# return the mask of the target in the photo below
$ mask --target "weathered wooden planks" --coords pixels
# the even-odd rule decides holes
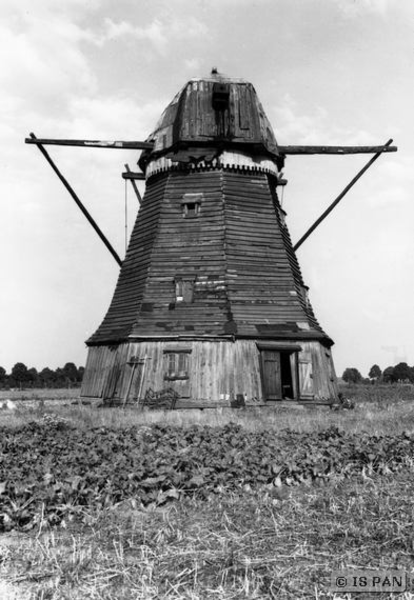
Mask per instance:
[[[177,406],[230,406],[231,400],[242,393],[247,405],[265,402],[261,368],[261,350],[257,340],[215,341],[203,341],[199,340],[175,341],[160,340],[125,343],[115,347],[99,346],[90,349],[81,395],[87,397],[98,397],[123,404],[131,386],[131,360],[141,363],[144,374],[142,383],[137,381],[127,402],[135,404],[142,400],[148,390],[159,392],[168,388],[176,389],[181,396]],[[337,397],[336,381],[331,353],[323,344],[314,341],[297,340],[291,349],[298,353],[299,392],[298,400],[329,400]],[[168,353],[180,351],[181,347],[189,357],[189,377],[185,384],[185,394],[182,380],[166,380]],[[279,352],[290,347],[275,344],[273,352],[280,365]]]
[[[215,110],[213,101],[214,87],[219,79],[213,77],[207,79],[190,81],[184,86],[164,112],[155,130],[148,139],[154,143],[153,153],[149,150],[140,157],[140,167],[144,170],[152,155],[166,154],[173,149],[177,152],[180,147],[187,148],[194,145],[196,149],[214,143],[225,142],[227,151],[245,146],[253,148],[261,148],[262,154],[278,157],[279,153],[274,133],[252,84],[242,80],[228,80],[229,90],[229,102],[221,111]]]
[[[332,343],[315,318],[276,193],[282,163],[270,125],[251,85],[241,81],[226,84],[215,99],[215,78],[192,81],[182,90],[167,109],[151,139],[155,148],[144,152],[140,164],[147,177],[146,190],[109,310],[97,332],[88,340],[89,354],[82,394],[121,404],[138,403],[148,394],[152,403],[171,388],[178,397],[177,406],[228,406],[237,395],[249,404],[263,403],[267,399],[322,400],[335,397],[336,391],[332,359],[328,349]],[[270,344],[268,349],[260,348],[259,342]],[[264,360],[266,351],[272,360]]]

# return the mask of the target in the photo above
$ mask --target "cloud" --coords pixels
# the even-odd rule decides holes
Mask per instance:
[[[364,130],[351,128],[346,128],[333,125],[333,119],[327,109],[322,106],[318,106],[311,112],[304,112],[298,108],[298,102],[288,94],[284,94],[281,102],[271,108],[271,122],[275,123],[279,143],[291,143],[300,144],[333,145],[337,144],[346,145],[362,145],[377,144],[377,141],[372,134]]]
[[[333,0],[345,17],[355,17],[367,14],[377,14],[383,17],[385,17],[390,9],[403,5],[406,0]]]
[[[160,98],[142,105],[138,104],[135,98],[128,98],[120,96],[110,95],[103,97],[75,97],[71,99],[69,108],[68,123],[70,127],[72,136],[95,137],[100,134],[107,137],[112,136],[116,137],[122,136],[126,139],[144,139],[152,130],[159,116],[168,102]]]
[[[405,155],[400,152],[396,154],[386,154],[379,159],[378,163],[378,168],[374,167],[375,171],[375,176],[370,178],[367,182],[367,204],[371,209],[380,210],[403,211],[407,219],[410,214],[414,220],[414,209],[411,191],[414,186],[414,173],[412,167],[414,157]]]
[[[103,32],[89,39],[98,46],[117,40],[126,40],[131,39],[137,41],[145,41],[150,43],[159,54],[166,55],[171,42],[179,40],[195,39],[206,35],[208,30],[206,25],[192,16],[186,16],[182,18],[170,18],[163,20],[156,18],[149,24],[145,26],[138,26],[126,21],[120,21],[116,22],[110,18],[105,18],[104,23]]]
[[[91,93],[97,88],[95,78],[79,46],[80,41],[88,37],[79,27],[69,22],[43,20],[31,17],[18,32],[4,25],[0,27],[0,54],[8,57],[3,63],[0,73],[0,84],[3,90],[3,98],[13,98],[19,100],[16,109],[21,109],[22,102],[33,109],[36,105],[42,111],[47,100],[50,111],[61,111],[68,94]],[[45,28],[49,34],[45,36]]]
[[[193,72],[199,72],[201,68],[201,63],[200,59],[194,57],[189,59],[185,59],[184,64],[187,69]]]
[[[56,0],[40,0],[35,3],[31,0],[6,0],[2,0],[0,7],[0,16],[17,19],[19,17],[30,17],[34,15],[38,17],[50,17],[50,15],[60,15],[73,20],[79,20],[83,18],[84,14],[96,9],[102,4],[102,0],[74,0],[66,0],[63,2],[56,2]]]

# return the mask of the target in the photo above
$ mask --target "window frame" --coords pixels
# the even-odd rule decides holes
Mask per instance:
[[[190,358],[192,353],[192,349],[184,348],[175,348],[171,349],[165,349],[163,353],[165,358],[164,381],[184,381],[190,379]]]

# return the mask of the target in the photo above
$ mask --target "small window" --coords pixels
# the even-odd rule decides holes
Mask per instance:
[[[180,302],[188,303],[192,303],[194,295],[194,278],[188,278],[182,277],[184,278],[176,278],[175,283],[176,303],[182,303]]]
[[[201,205],[194,203],[186,203],[188,204],[184,204],[184,216],[187,218],[193,218],[197,216],[199,207]]]
[[[182,209],[182,213],[184,218],[195,218],[199,216],[201,209],[201,204],[203,197],[203,193],[189,193],[184,195],[181,201]]]
[[[164,380],[185,380],[189,379],[190,363],[191,350],[178,350],[176,351],[166,351],[165,354],[166,366]]]

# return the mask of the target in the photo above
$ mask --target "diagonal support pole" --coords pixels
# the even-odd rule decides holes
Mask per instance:
[[[296,251],[311,234],[329,214],[348,192],[358,180],[380,156],[391,145],[393,140],[391,138],[386,144],[379,149],[377,153],[373,156],[344,189],[333,202],[313,224],[293,247],[293,250]]]
[[[91,225],[119,265],[122,266],[122,261],[112,246],[95,221],[84,206],[75,192],[66,179],[59,170],[51,158],[40,142],[36,141],[36,145],[63,184]],[[34,140],[38,140],[32,132],[29,137]]]
[[[142,199],[139,190],[135,181],[132,177],[130,180],[133,188],[137,197],[139,204],[143,203],[142,202]],[[131,171],[128,165],[129,164],[125,164],[126,171],[129,175],[131,172]]]

